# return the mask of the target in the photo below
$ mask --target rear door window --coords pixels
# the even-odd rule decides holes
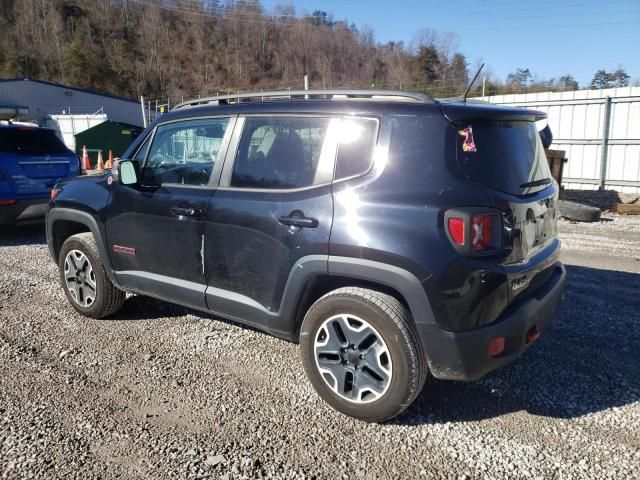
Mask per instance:
[[[55,133],[54,131],[40,128],[24,127],[15,127],[13,128],[0,128],[0,151],[2,152],[23,155],[46,155],[65,154],[70,153],[68,149]]]
[[[474,123],[458,131],[458,162],[464,174],[469,178],[496,190],[516,195],[523,195],[546,189],[552,181],[544,149],[535,123],[520,121],[488,121]]]
[[[326,141],[331,118],[280,116],[257,116],[246,118],[233,168],[231,183],[231,187],[266,189],[290,189],[307,187],[331,179],[335,157],[335,143]]]

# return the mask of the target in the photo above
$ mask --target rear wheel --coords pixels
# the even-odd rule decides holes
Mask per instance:
[[[103,318],[115,313],[122,307],[126,296],[124,292],[116,288],[110,281],[102,264],[96,243],[91,233],[81,233],[69,237],[62,246],[59,257],[59,270],[62,285],[68,300],[79,313],[92,318]]]
[[[335,409],[345,414],[370,422],[380,422],[398,415],[412,403],[422,389],[428,370],[415,327],[407,309],[394,297],[368,289],[349,287],[333,291],[319,299],[307,312],[301,328],[300,344],[304,368],[312,384],[320,396]]]

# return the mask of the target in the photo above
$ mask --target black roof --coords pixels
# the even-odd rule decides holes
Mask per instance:
[[[0,129],[16,129],[25,130],[23,129],[32,130],[46,130],[50,131],[55,132],[55,130],[48,127],[44,127],[36,125],[30,125],[32,124],[27,125],[19,123],[5,124],[0,123]]]
[[[302,114],[345,114],[377,116],[387,114],[422,115],[429,114],[441,114],[451,121],[464,118],[493,118],[519,120],[532,120],[546,117],[545,113],[523,108],[509,107],[487,103],[455,102],[439,103],[429,103],[360,99],[346,99],[326,100],[322,99],[296,100],[283,99],[263,102],[244,102],[233,104],[224,104],[220,105],[208,104],[182,108],[170,111],[159,118],[158,122],[195,117],[256,113],[273,114],[295,113]]]

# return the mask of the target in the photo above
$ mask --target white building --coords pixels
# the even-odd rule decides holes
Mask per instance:
[[[91,115],[104,114],[111,120],[143,127],[143,119],[140,103],[124,98],[40,80],[25,78],[14,78],[12,79],[0,79],[0,106],[15,106],[28,107],[30,119],[44,126],[53,115]]]

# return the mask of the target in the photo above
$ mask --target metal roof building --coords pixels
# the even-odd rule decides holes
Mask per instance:
[[[124,98],[45,81],[26,78],[14,78],[10,79],[0,79],[0,106],[28,106],[30,118],[43,125],[49,116],[55,114],[86,114],[105,113],[110,120],[138,126],[143,126],[141,107],[138,102]]]

